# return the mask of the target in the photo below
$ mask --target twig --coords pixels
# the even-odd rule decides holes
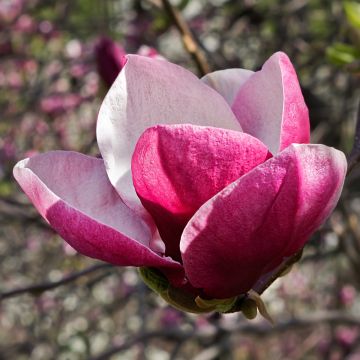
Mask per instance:
[[[360,105],[359,103],[357,115],[357,120],[355,132],[354,142],[352,150],[348,158],[348,167],[347,174],[349,174],[360,161]]]
[[[182,348],[185,341],[184,340],[180,340],[176,342],[174,347],[169,355],[169,360],[176,360],[178,357],[178,355]]]
[[[340,324],[360,327],[360,318],[351,314],[344,312],[319,312],[288,319],[288,320],[278,323],[274,326],[270,326],[266,323],[254,324],[246,321],[225,326],[219,325],[219,329],[226,335],[240,332],[260,337],[269,336],[274,336],[274,334],[284,333],[290,330],[308,327],[321,324],[336,325]],[[218,333],[198,330],[187,331],[176,328],[174,329],[167,329],[145,332],[134,336],[124,340],[121,344],[115,345],[105,352],[95,357],[90,360],[107,360],[112,356],[121,352],[127,350],[133,346],[137,345],[155,338],[160,338],[183,343],[189,339],[208,340],[213,338]]]
[[[140,344],[153,338],[161,338],[169,340],[178,341],[183,341],[191,338],[196,334],[193,332],[191,332],[174,329],[167,329],[165,330],[153,331],[142,333],[130,338],[126,341],[121,344],[114,346],[105,352],[95,357],[91,358],[91,360],[104,360],[108,359],[113,355],[126,350],[137,344]]]
[[[310,327],[317,325],[327,324],[330,325],[341,325],[356,326],[360,328],[360,317],[345,311],[319,311],[292,317],[282,321],[278,321],[272,326],[266,321],[256,324],[246,321],[238,323],[233,323],[229,325],[220,325],[220,327],[223,331],[227,331],[231,333],[241,332],[246,334],[261,337],[270,335],[271,336],[292,330]]]
[[[38,295],[45,291],[51,290],[57,287],[67,284],[76,280],[81,277],[102,269],[104,269],[114,266],[110,264],[96,264],[98,265],[91,266],[81,271],[77,272],[65,277],[58,281],[50,282],[46,282],[25,287],[22,287],[0,293],[0,300],[2,300],[20,295],[27,293],[34,295]]]
[[[203,76],[210,72],[210,67],[203,53],[196,42],[192,33],[188,25],[181,15],[181,14],[177,9],[172,6],[169,0],[162,0],[163,7],[164,9],[172,20],[180,33],[185,49],[189,53],[196,64],[201,75]]]

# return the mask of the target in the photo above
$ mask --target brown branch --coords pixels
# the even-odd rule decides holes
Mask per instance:
[[[360,327],[360,318],[349,313],[338,311],[325,312],[311,313],[307,315],[303,315],[296,317],[278,323],[274,326],[270,326],[265,322],[256,326],[249,323],[247,325],[241,326],[237,329],[232,329],[232,331],[240,331],[259,336],[273,335],[277,333],[281,333],[296,329],[309,327],[322,324],[355,326]]]
[[[109,359],[113,355],[126,350],[137,344],[141,344],[145,342],[154,338],[160,338],[175,341],[183,341],[192,338],[195,333],[176,329],[168,329],[164,330],[161,330],[141,333],[124,341],[123,343],[114,346],[105,352],[95,357],[91,358],[91,360],[104,360]]]
[[[360,105],[359,103],[357,114],[357,119],[355,133],[354,142],[352,150],[348,158],[348,167],[347,174],[349,174],[360,162]]]
[[[52,282],[46,282],[29,286],[17,288],[12,290],[6,291],[0,293],[0,300],[2,300],[20,295],[27,293],[34,295],[39,295],[43,292],[47,291],[72,282],[83,276],[87,275],[96,271],[114,266],[110,264],[98,264],[89,267],[83,270],[69,275],[65,277],[60,280]]]
[[[219,330],[226,336],[236,333],[242,333],[259,337],[272,336],[286,332],[290,330],[295,330],[323,324],[332,325],[347,325],[360,327],[360,317],[344,312],[319,312],[292,318],[286,320],[278,323],[274,326],[270,326],[265,322],[254,324],[246,321],[242,322],[232,323],[229,325],[217,325],[218,331],[212,332],[197,330],[184,331],[178,328],[170,329],[156,330],[147,332],[143,332],[130,338],[124,339],[122,343],[114,345],[105,352],[94,357],[90,360],[107,360],[112,356],[128,349],[138,344],[142,344],[155,338],[166,339],[172,341],[184,343],[186,341],[192,339],[205,340],[209,341],[218,335]]]
[[[178,10],[172,6],[169,0],[161,0],[163,5],[164,10],[165,10],[171,19],[181,35],[182,40],[185,48],[192,58],[196,64],[201,76],[203,76],[210,72],[210,67],[203,53],[199,47],[188,25]]]

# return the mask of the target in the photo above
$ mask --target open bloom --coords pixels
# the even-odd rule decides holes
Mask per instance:
[[[276,268],[282,261],[300,250],[315,230],[323,223],[335,206],[342,188],[346,171],[346,161],[343,152],[323,145],[310,145],[308,112],[292,65],[285,53],[275,53],[258,72],[240,69],[221,70],[207,75],[200,80],[187,70],[166,61],[128,54],[126,63],[103,102],[97,122],[97,138],[102,160],[73,152],[55,151],[20,161],[14,169],[15,178],[45,219],[69,244],[82,254],[118,265],[156,268],[174,289],[183,290],[206,299],[225,299],[246,293],[264,276]]]

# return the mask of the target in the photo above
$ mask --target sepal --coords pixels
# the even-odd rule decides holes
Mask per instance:
[[[204,299],[200,296],[189,292],[183,289],[172,286],[164,275],[158,269],[147,267],[140,267],[138,270],[141,277],[145,284],[152,290],[162,297],[168,304],[181,311],[186,312],[199,314],[212,312],[214,311],[226,314],[227,313],[242,312],[247,319],[254,319],[258,312],[272,324],[275,324],[267,309],[265,304],[258,293],[251,289],[248,293],[230,298],[222,299]]]
[[[152,290],[162,297],[168,304],[181,311],[186,312],[199,314],[204,313],[210,312],[216,310],[213,308],[209,308],[205,309],[201,308],[197,305],[195,301],[196,295],[192,294],[181,289],[176,287],[172,286],[163,274],[158,270],[154,268],[144,267],[140,267],[138,270],[141,277],[145,284]]]

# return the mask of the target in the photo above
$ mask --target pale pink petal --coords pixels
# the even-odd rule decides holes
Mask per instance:
[[[132,160],[132,172],[135,189],[143,204],[153,217],[166,246],[166,254],[174,258],[180,258],[179,243],[182,231],[188,221],[201,205],[211,198],[228,185],[258,165],[262,163],[271,156],[266,146],[257,139],[245,133],[230,130],[186,124],[184,125],[161,125],[147,129],[140,138],[136,146]]]
[[[301,249],[310,236],[325,220],[335,206],[341,191],[346,171],[346,160],[344,154],[332,148],[321,145],[292,145],[275,157],[260,165],[230,185],[202,206],[186,226],[180,244],[185,273],[193,286],[204,289],[207,295],[217,298],[226,298],[248,291],[262,275],[274,268],[286,257]]]
[[[140,204],[133,188],[129,174],[131,163],[131,159],[137,140],[146,128],[159,124],[177,124],[188,123],[218,127],[241,131],[241,128],[232,111],[224,99],[215,91],[202,82],[187,70],[163,60],[152,59],[135,55],[128,55],[126,64],[107,95],[100,109],[97,126],[97,138],[110,180],[124,201],[133,208],[137,208]]]
[[[118,265],[148,266],[165,267],[172,269],[182,268],[179,264],[152,251],[149,247],[152,236],[151,230],[146,223],[124,204],[108,180],[104,165],[103,160],[87,156],[74,152],[54,151],[23,160],[14,167],[14,176],[18,182],[40,213],[59,234],[76,250],[85,255]]]
[[[284,149],[292,143],[308,143],[310,138],[310,132],[308,110],[304,101],[295,71],[289,59],[286,54],[279,52],[271,56],[267,62],[263,65],[262,70],[255,73],[241,88],[233,104],[232,108],[244,131],[256,137],[265,143],[273,154]]]
[[[223,96],[229,105],[232,106],[235,99],[240,89],[245,83],[255,72],[249,70],[243,69],[238,69],[228,69],[216,71],[208,74],[201,78],[204,83],[211,87]]]

